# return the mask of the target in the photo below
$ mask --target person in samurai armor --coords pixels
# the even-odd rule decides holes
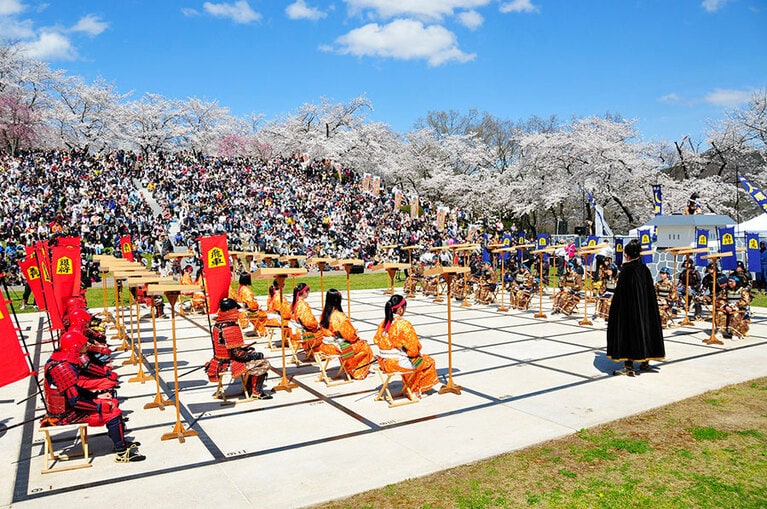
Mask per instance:
[[[60,337],[60,345],[45,364],[44,373],[44,386],[47,414],[43,419],[42,426],[71,424],[85,422],[90,426],[106,426],[108,435],[112,441],[116,452],[115,461],[119,463],[141,461],[146,458],[138,450],[139,443],[130,441],[125,434],[125,425],[114,389],[117,383],[117,374],[109,369],[92,365],[87,356],[83,355],[87,339],[84,335],[74,331],[67,331]],[[86,378],[85,373],[91,375]]]
[[[238,322],[239,314],[239,306],[236,301],[227,297],[221,300],[219,304],[219,310],[212,329],[212,336],[214,355],[208,366],[208,376],[211,381],[216,381],[228,364],[232,378],[236,378],[245,374],[248,388],[253,399],[272,399],[272,395],[263,387],[270,365],[261,352],[256,352],[252,346],[245,346],[243,334]]]
[[[719,316],[718,325],[722,327],[722,334],[724,338],[732,339],[734,333],[739,337],[745,336],[749,329],[748,323],[744,316],[750,303],[750,292],[747,287],[742,286],[738,276],[734,275],[730,275],[718,298],[719,310]]]

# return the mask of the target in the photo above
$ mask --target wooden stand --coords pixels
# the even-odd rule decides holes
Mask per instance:
[[[409,267],[409,271],[407,280],[409,281],[408,287],[408,291],[406,295],[407,298],[411,298],[415,296],[413,289],[413,269],[412,256],[413,250],[422,248],[421,246],[413,245],[408,246],[402,246],[401,249],[408,252],[409,261],[408,263]]]
[[[504,279],[505,275],[505,253],[517,250],[513,247],[504,247],[491,251],[494,253],[498,253],[501,261],[501,275],[499,279],[499,283],[501,288],[501,304],[497,311],[500,312],[506,312],[509,310],[505,305],[504,299],[506,290],[505,287],[505,283]]]
[[[461,307],[469,307],[472,305],[468,301],[468,283],[469,283],[467,275],[470,271],[469,264],[470,251],[473,251],[479,248],[479,244],[464,244],[462,245],[452,246],[456,252],[463,252],[463,267],[467,269],[467,272],[462,274],[463,280],[463,287]]]
[[[452,371],[452,351],[451,302],[452,298],[448,298],[447,309],[447,324],[448,346],[448,382],[439,389],[438,394],[450,393],[460,395],[463,388],[453,382]],[[442,277],[446,279],[448,290],[448,295],[450,295],[451,286],[453,277],[458,274],[466,274],[470,270],[466,267],[454,267],[442,267]]]
[[[168,253],[162,257],[167,261],[179,260],[179,266],[181,260],[185,258],[190,258],[194,259],[196,255],[194,251],[189,250],[185,253]],[[183,308],[183,303],[180,295],[177,300],[179,305],[179,309],[178,314],[181,316],[186,316],[186,313]],[[181,295],[189,295],[193,292],[182,290]],[[190,313],[193,312],[192,306],[193,306],[190,300]],[[189,286],[188,284],[183,286]]]
[[[359,266],[364,265],[363,260],[359,259],[342,259],[334,261],[334,266],[342,266],[346,272],[347,292],[347,317],[351,320],[351,313],[350,282],[350,277],[351,271],[354,266]]]
[[[540,277],[539,286],[539,312],[533,317],[540,319],[546,319],[547,315],[544,314],[542,310],[542,298],[544,281],[543,272],[543,257],[545,253],[553,253],[557,249],[563,246],[558,245],[556,246],[551,246],[533,251],[532,250],[532,254],[537,254],[539,257],[539,279]]]
[[[383,293],[389,295],[394,295],[394,290],[395,276],[398,271],[411,267],[409,264],[401,263],[393,263],[387,262],[382,264],[371,267],[371,271],[376,271],[382,269],[386,270],[390,280],[390,289],[389,289]]]
[[[148,292],[153,295],[164,294],[171,306],[171,322],[172,340],[173,358],[176,422],[173,431],[166,433],[161,436],[162,441],[178,439],[180,443],[184,443],[186,437],[195,436],[199,435],[196,431],[184,428],[181,421],[180,410],[177,351],[176,322],[176,317],[175,306],[181,291],[201,291],[202,287],[196,285],[162,284],[150,286]]]
[[[306,256],[300,255],[287,255],[280,257],[278,261],[281,263],[287,263],[289,268],[298,268],[300,263],[306,259]],[[292,276],[292,288],[295,288],[296,285],[295,280],[295,273]]]
[[[593,280],[591,277],[590,263],[584,263],[584,266],[587,278],[589,281],[589,288],[587,289],[584,280],[584,297],[583,301],[584,311],[584,316],[582,320],[577,323],[580,325],[585,325],[589,326],[593,324],[588,317],[588,303],[591,293],[593,294]],[[607,247],[606,243],[597,245],[584,247],[575,252],[579,255],[594,255],[598,252]]]
[[[319,270],[320,274],[320,286],[321,308],[324,309],[324,283],[323,274],[327,265],[331,265],[335,263],[335,260],[330,258],[312,258],[308,260],[307,259],[306,263],[312,263],[316,264]]]
[[[306,268],[260,268],[256,273],[256,277],[260,279],[273,279],[277,281],[279,292],[280,303],[283,303],[283,292],[285,281],[288,276],[302,275],[307,273]],[[286,363],[286,355],[285,346],[286,342],[285,333],[284,319],[280,314],[281,347],[282,369],[282,377],[280,383],[272,388],[275,391],[283,390],[290,392],[299,385],[287,378]]]
[[[159,362],[158,357],[157,334],[155,310],[154,305],[151,308],[151,314],[153,333],[154,361],[154,377],[156,385],[156,393],[153,401],[144,405],[144,409],[158,408],[164,412],[165,406],[172,405],[172,400],[164,399],[161,393],[159,378]]]
[[[135,348],[135,332],[137,327],[134,323],[133,318],[133,307],[132,302],[134,299],[128,290],[128,301],[127,306],[129,311],[130,327],[130,345],[127,344],[128,335],[125,336],[122,350],[130,349],[131,353],[130,357],[121,364],[123,365],[134,365],[139,364],[139,359],[136,355]],[[124,272],[114,272],[115,281],[123,281],[120,287],[130,287],[129,279],[133,278],[148,277],[154,275],[144,269],[140,271]],[[123,317],[123,329],[125,329],[124,325],[124,314]],[[138,319],[135,323],[138,324]]]
[[[439,258],[439,252],[450,248],[450,246],[440,246],[436,247],[430,248],[431,251],[437,252],[437,261],[436,266],[426,271],[425,272],[425,276],[430,276],[434,274],[438,274],[435,289],[435,299],[432,301],[435,303],[439,303],[444,302],[440,295],[440,285],[439,280],[442,273],[442,266],[441,261]],[[448,299],[450,296],[448,292]]]
[[[129,383],[136,382],[144,383],[148,380],[151,380],[153,377],[144,373],[143,366],[145,360],[143,356],[142,349],[140,331],[140,302],[138,298],[134,298],[136,313],[136,338],[138,366],[138,371],[136,375],[128,380]],[[128,287],[138,288],[153,283],[160,283],[164,282],[169,283],[166,278],[154,277],[137,277],[127,279]],[[155,325],[154,318],[154,306],[150,306],[152,310],[153,330]],[[156,338],[155,340],[155,352],[156,350]]]
[[[695,323],[689,319],[689,296],[690,292],[689,271],[686,271],[685,292],[685,318],[678,324],[681,326],[692,325]],[[683,248],[674,253],[686,256],[685,265],[687,261],[691,260],[691,255],[699,253],[708,252],[708,248]]]
[[[122,260],[109,263],[103,267],[109,271],[114,271],[113,277],[114,283],[115,313],[115,323],[116,333],[111,339],[122,340],[122,344],[114,349],[116,351],[127,351],[130,347],[127,341],[128,337],[125,329],[124,314],[122,307],[122,298],[120,292],[121,288],[120,277],[116,277],[118,273],[123,274],[128,274],[132,272],[144,272],[147,270],[142,265]]]
[[[714,267],[712,293],[712,311],[711,316],[712,322],[710,337],[702,341],[707,344],[714,344],[723,345],[724,343],[716,337],[716,328],[717,300],[716,290],[717,274],[717,267],[718,259],[725,257],[732,256],[733,252],[724,252],[720,253],[714,253],[700,257],[706,259],[711,259]]]

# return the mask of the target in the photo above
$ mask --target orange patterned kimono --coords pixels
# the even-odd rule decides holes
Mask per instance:
[[[260,336],[264,336],[267,334],[265,324],[266,326],[266,313],[260,310],[253,291],[251,287],[246,285],[240,285],[235,298],[239,302],[245,304],[247,311],[248,320],[252,323],[256,330],[256,333]]]
[[[292,341],[300,341],[307,360],[313,359],[313,354],[322,343],[321,335],[317,334],[320,330],[319,323],[313,314],[310,305],[304,300],[299,300],[296,304],[295,309],[291,315],[291,320],[300,326],[302,330],[297,333],[294,331],[292,337]]]
[[[345,370],[352,378],[360,380],[366,378],[370,370],[370,364],[373,358],[372,350],[367,341],[360,339],[355,328],[347,316],[341,311],[335,310],[331,313],[328,329],[322,328],[321,332],[322,340],[318,350],[329,355],[340,355],[340,360]]]
[[[291,307],[283,295],[281,304],[280,301],[280,294],[275,292],[274,296],[268,297],[267,304],[267,321],[266,325],[273,327],[280,327],[279,318],[272,318],[268,315],[280,315],[282,320],[282,324],[286,324],[286,321],[290,319],[291,313]],[[287,327],[283,327],[285,338],[290,338],[290,329]]]
[[[411,323],[395,315],[388,332],[383,329],[383,321],[379,326],[374,339],[380,350],[379,363],[384,371],[404,371],[415,370],[412,374],[402,375],[410,388],[419,395],[427,391],[438,383],[436,368],[433,358],[425,354],[421,354],[421,345],[417,335]]]
[[[206,302],[205,293],[201,292],[192,292],[191,310],[198,312],[204,313],[206,308],[205,307]],[[204,287],[204,282],[201,277],[196,281],[193,280],[190,273],[184,272],[181,276],[179,284],[184,285],[194,285],[199,284]],[[185,295],[189,295],[191,292],[181,292]]]

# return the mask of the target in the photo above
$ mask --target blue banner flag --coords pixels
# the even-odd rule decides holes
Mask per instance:
[[[736,247],[734,231],[734,227],[723,227],[721,228],[717,228],[718,232],[720,246],[719,251],[721,253],[731,252],[732,256],[726,256],[721,258],[721,269],[730,271],[735,269],[737,265]]]
[[[550,242],[548,234],[538,234],[537,239],[536,245],[536,249],[540,250],[549,247]],[[543,259],[544,261],[548,259],[548,253],[543,253]]]
[[[487,245],[489,241],[489,235],[486,233],[483,234],[482,251],[482,261],[485,262],[491,262],[492,258],[492,256],[490,252],[487,247]]]
[[[651,229],[645,229],[643,230],[639,230],[639,240],[641,245],[642,251],[648,251],[652,249],[652,238]],[[651,255],[643,255],[641,258],[642,262],[646,264],[651,263],[654,257],[650,254]]]
[[[745,189],[751,196],[756,202],[763,211],[763,212],[767,213],[767,195],[764,194],[761,189],[755,187],[745,178],[739,175],[739,180]]]
[[[596,246],[599,242],[599,237],[595,235],[591,235],[587,237],[585,247],[592,247]],[[594,254],[588,254],[584,256],[584,265],[590,266],[594,258]]]
[[[521,264],[523,261],[527,251],[526,247],[522,249],[518,249],[517,252],[518,262]],[[525,235],[524,231],[520,231],[518,236],[518,240],[517,244],[519,245],[527,243],[526,242]]]
[[[511,235],[507,233],[502,236],[502,242],[503,248],[507,248],[513,246],[513,239]],[[510,259],[511,253],[512,252],[508,251],[503,253],[503,257],[504,263],[508,263]]]
[[[652,185],[653,193],[653,211],[655,216],[662,215],[662,194],[660,185]]]
[[[759,272],[761,269],[759,242],[759,235],[756,233],[746,233],[745,236],[746,240],[747,258],[746,256],[747,270],[751,272]]]
[[[709,229],[704,229],[696,228],[696,248],[708,248],[709,233]],[[705,267],[708,263],[708,259],[701,258],[707,254],[703,252],[695,254],[695,265],[699,267]]]
[[[623,257],[624,239],[621,237],[615,237],[614,258],[614,263],[620,267],[623,261]]]

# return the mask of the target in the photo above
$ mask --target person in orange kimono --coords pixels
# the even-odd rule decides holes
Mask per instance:
[[[266,326],[275,327],[280,327],[280,322],[285,325],[291,316],[291,305],[287,301],[284,296],[280,294],[278,281],[275,279],[269,289],[269,295],[267,301],[267,319]],[[290,337],[290,330],[287,326],[283,327],[285,339]]]
[[[266,335],[266,313],[261,310],[252,289],[252,279],[250,273],[244,272],[239,277],[239,287],[237,291],[236,300],[244,306],[246,311],[247,319],[253,326],[257,335],[262,337]]]
[[[194,312],[205,313],[205,294],[202,292],[182,292],[183,295],[192,295],[192,299],[189,303],[189,310]],[[193,271],[193,267],[190,265],[186,265],[178,283],[184,285],[189,285],[204,284],[201,278],[193,279],[192,275]]]
[[[344,369],[352,378],[361,380],[367,377],[373,357],[372,349],[366,341],[359,338],[356,330],[342,308],[342,295],[337,289],[330,289],[326,294],[325,303],[320,322],[322,340],[318,350],[329,355],[340,355],[340,361]]]
[[[402,295],[393,295],[386,303],[384,320],[377,329],[374,339],[380,350],[378,361],[382,369],[389,372],[396,371],[400,372],[414,370],[412,374],[402,375],[405,382],[415,394],[420,397],[438,383],[436,368],[434,359],[428,355],[421,353],[421,345],[417,335],[411,323],[403,318],[408,303]]]
[[[311,288],[306,283],[300,282],[293,288],[293,299],[291,307],[291,341],[300,341],[302,347],[304,351],[306,361],[312,361],[314,353],[322,343],[322,338],[318,333],[320,328],[319,323],[313,314],[310,305],[305,301]]]

